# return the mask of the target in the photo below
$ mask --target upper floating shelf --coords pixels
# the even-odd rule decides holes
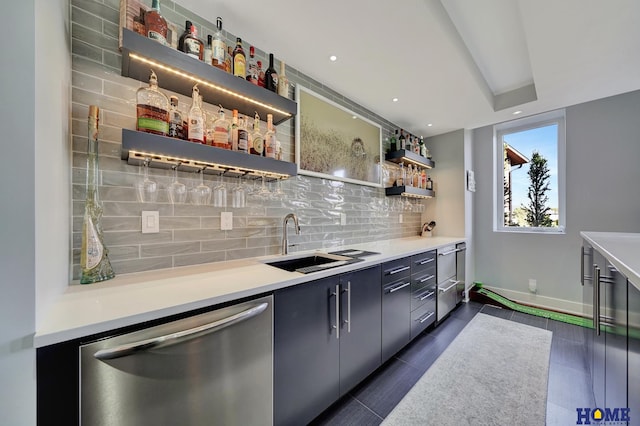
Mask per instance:
[[[435,162],[432,160],[424,157],[413,152],[409,150],[402,149],[396,151],[390,152],[385,154],[385,160],[396,163],[408,163],[420,166],[420,167],[431,168],[435,167]]]
[[[236,109],[242,114],[252,117],[257,111],[264,122],[268,113],[273,114],[273,124],[278,124],[294,117],[297,111],[296,102],[226,72],[189,56],[184,53],[140,35],[123,27],[122,64],[122,75],[144,82],[148,82],[151,68],[158,75],[159,87],[191,97],[193,84],[198,83],[199,91],[205,102],[215,105],[221,104],[225,109]]]

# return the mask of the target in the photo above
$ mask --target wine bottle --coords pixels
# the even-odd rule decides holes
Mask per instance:
[[[265,88],[273,92],[277,92],[278,82],[278,76],[274,68],[274,55],[269,53],[269,66],[265,73]]]
[[[222,33],[222,18],[217,16],[216,27],[216,31],[213,38],[212,45],[212,65],[220,69],[225,70],[225,59],[227,52],[226,44],[224,41]]]
[[[104,244],[103,234],[101,225],[102,207],[97,187],[99,170],[98,161],[98,135],[99,107],[90,104],[88,119],[88,147],[85,208],[83,222],[80,267],[81,265],[81,284],[88,284],[107,280],[116,277],[108,256],[108,251]]]
[[[395,133],[395,134],[391,136],[390,141],[390,148],[389,146],[390,152],[398,151],[397,140],[398,135],[398,131],[396,128]]]
[[[233,51],[232,55],[233,61],[233,75],[245,79],[246,77],[246,57],[244,51],[242,47],[242,41],[240,37],[236,37],[236,46]]]
[[[402,128],[400,131],[400,135],[398,139],[398,149],[405,149],[406,142],[406,138],[404,134],[404,130]]]
[[[148,38],[155,40],[164,45],[167,44],[168,25],[165,19],[160,13],[160,0],[153,0],[151,9],[144,15],[146,33]]]

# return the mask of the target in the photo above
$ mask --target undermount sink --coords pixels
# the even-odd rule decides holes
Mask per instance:
[[[311,255],[301,256],[280,260],[266,261],[265,264],[281,269],[292,272],[309,273],[316,272],[341,266],[361,261],[362,259],[352,257],[320,253],[316,253]]]

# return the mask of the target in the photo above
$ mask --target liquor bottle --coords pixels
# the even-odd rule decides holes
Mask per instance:
[[[394,135],[391,136],[390,141],[390,148],[389,146],[390,152],[398,151],[397,141],[398,135],[398,131],[396,128]]]
[[[414,186],[413,183],[413,175],[414,175],[412,166],[413,165],[409,164],[406,175],[405,185],[408,186]]]
[[[398,139],[398,148],[401,149],[405,149],[406,143],[406,137],[405,137],[403,129],[400,130],[400,135]]]
[[[169,101],[166,95],[159,91],[157,77],[152,69],[148,87],[139,88],[136,95],[137,105],[137,130],[150,133],[166,136],[169,131]]]
[[[412,136],[408,135],[410,136],[405,139],[405,150],[410,151],[412,151]]]
[[[250,56],[249,60],[247,64],[247,71],[246,80],[258,86],[258,67],[257,63],[255,59],[255,50],[254,46],[250,46]]]
[[[140,6],[140,11],[138,16],[134,16],[132,28],[134,32],[146,37],[148,36],[144,19],[145,14],[145,10],[141,7]]]
[[[98,160],[98,133],[99,107],[90,104],[88,119],[88,147],[85,208],[83,222],[80,266],[81,264],[81,284],[88,284],[107,280],[116,277],[108,257],[108,251],[104,244],[101,222],[102,212],[102,206],[97,188],[99,171]]]
[[[397,176],[395,184],[397,186],[401,186],[405,185],[405,182],[406,172],[403,166],[403,163],[400,163],[400,170]]]
[[[213,126],[214,131],[213,134],[213,146],[224,149],[229,149],[229,139],[230,125],[229,121],[225,117],[225,112],[221,104],[218,113],[218,118],[214,121]]]
[[[197,84],[193,86],[192,95],[192,105],[188,114],[188,139],[189,141],[203,144],[205,142],[204,133],[205,132],[204,125],[204,118],[202,109],[200,103],[199,91]]]
[[[202,61],[204,53],[204,45],[202,41],[197,37],[197,30],[195,26],[191,22],[187,20],[185,26],[185,31],[181,37],[179,41],[178,50],[179,50],[194,58]]]
[[[280,65],[280,72],[278,76],[278,95],[288,98],[289,92],[289,85],[290,87],[289,81],[285,74],[285,62],[281,60]]]
[[[239,132],[238,121],[238,109],[233,109],[232,116],[232,122],[230,131],[229,136],[229,143],[230,149],[234,151],[238,151],[238,136]]]
[[[274,68],[274,58],[273,54],[269,54],[269,66],[265,72],[265,88],[273,92],[277,92],[278,82],[278,76]]]
[[[240,117],[238,124],[238,151],[245,153],[248,153],[249,145],[249,133],[247,129],[247,122],[246,117]]]
[[[253,131],[251,135],[250,153],[256,155],[263,156],[264,144],[263,136],[260,130],[260,120],[259,116],[256,111],[254,119]]]
[[[426,170],[424,169],[422,169],[421,174],[421,181],[420,188],[425,189],[427,189],[427,177]]]
[[[240,37],[236,37],[236,46],[233,51],[232,55],[233,61],[233,75],[245,79],[246,77],[246,57],[244,51],[242,47],[242,41]]]
[[[168,28],[166,20],[160,13],[160,0],[153,0],[152,3],[151,9],[145,13],[145,27],[148,38],[155,40],[164,45],[167,45],[167,36]]]
[[[258,73],[258,85],[261,87],[265,87],[265,75],[264,71],[262,67],[262,63],[261,61],[257,61]]]
[[[229,46],[227,47],[227,51],[225,54],[224,70],[228,73],[232,73],[232,54],[231,47]]]
[[[180,139],[184,139],[183,118],[182,114],[178,108],[178,103],[179,101],[177,96],[171,96],[170,99],[169,124],[169,129],[168,136]]]
[[[212,65],[212,35],[207,35],[207,43],[204,50],[203,59],[204,62],[209,65]]]
[[[424,139],[421,135],[419,145],[419,154],[424,157],[426,157],[426,146],[424,143]]]
[[[265,156],[271,158],[276,158],[276,135],[275,130],[273,124],[273,114],[267,114],[267,130],[264,135],[264,148]]]
[[[414,169],[413,180],[413,184],[411,185],[418,188],[420,187],[421,173],[418,169],[417,165]]]
[[[426,185],[426,189],[429,190],[433,190],[433,180],[432,182],[431,177],[428,177],[427,180]]]
[[[217,16],[216,27],[216,31],[214,34],[212,44],[212,65],[216,67],[225,70],[225,59],[227,52],[227,48],[222,33],[222,18]]]

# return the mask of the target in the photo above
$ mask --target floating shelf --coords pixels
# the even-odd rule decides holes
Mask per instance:
[[[149,79],[151,68],[158,75],[159,87],[191,97],[194,84],[198,83],[199,91],[205,102],[215,105],[221,104],[226,110],[236,109],[242,114],[253,117],[256,110],[264,122],[268,113],[273,114],[273,124],[278,124],[294,117],[297,112],[296,102],[226,72],[189,56],[184,53],[140,35],[123,27],[122,64],[122,75],[147,83]]]
[[[420,167],[431,168],[435,167],[435,163],[432,159],[428,159],[409,150],[402,149],[385,154],[385,160],[396,163],[408,163],[420,166]]]
[[[411,198],[421,198],[426,199],[431,198],[435,196],[435,192],[433,190],[423,189],[415,187],[409,186],[394,186],[392,187],[385,188],[385,192],[387,196],[403,196]]]
[[[178,165],[178,169],[184,171],[195,171],[204,168],[204,174],[223,174],[227,176],[234,176],[243,175],[256,177],[265,176],[271,179],[282,179],[297,175],[297,164],[240,152],[223,149],[188,141],[132,130],[122,129],[122,151],[121,158],[130,164],[138,165],[150,159],[149,166],[168,169]]]

